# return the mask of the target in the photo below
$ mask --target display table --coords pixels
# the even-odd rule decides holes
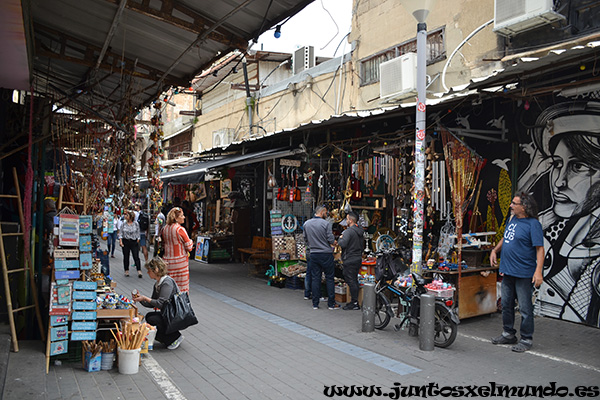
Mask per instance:
[[[458,306],[458,315],[460,319],[493,313],[497,311],[497,296],[496,291],[497,273],[498,267],[484,266],[465,269],[461,270],[461,277],[459,283],[459,271],[455,270],[451,271],[425,270],[423,275],[429,275],[438,274],[443,276],[444,280],[453,284],[456,288],[456,299]]]

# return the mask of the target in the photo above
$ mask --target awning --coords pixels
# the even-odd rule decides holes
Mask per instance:
[[[245,165],[272,159],[298,154],[304,151],[300,149],[291,150],[282,148],[271,149],[253,153],[229,156],[218,159],[206,161],[201,161],[192,165],[162,174],[161,179],[163,183],[182,184],[187,184],[202,181],[206,172],[212,169],[227,166],[236,166]],[[140,182],[141,187],[147,185],[147,181]]]

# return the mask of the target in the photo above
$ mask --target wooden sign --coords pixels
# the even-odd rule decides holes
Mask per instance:
[[[98,286],[98,283],[94,281],[95,282],[80,281],[77,281],[73,282],[73,289],[78,290],[96,290]]]
[[[52,356],[67,353],[68,351],[68,340],[61,340],[63,341],[52,342],[51,345],[50,352],[50,356]]]
[[[79,215],[61,214],[59,220],[59,245],[75,246],[79,245]]]
[[[50,324],[51,326],[55,326],[66,325],[68,322],[68,315],[54,315],[50,316]]]
[[[71,334],[71,341],[96,340],[96,331],[73,331]]]
[[[64,340],[68,339],[68,326],[64,325],[65,326],[52,327],[50,331],[51,337],[51,341]]]
[[[92,254],[90,253],[81,253],[79,264],[81,270],[87,270],[92,269]]]
[[[79,230],[80,234],[90,234],[92,233],[93,223],[92,216],[90,215],[81,215],[79,218]]]
[[[56,259],[54,262],[55,270],[74,269],[78,269],[80,265],[79,260],[60,260]]]
[[[56,259],[69,258],[78,258],[79,256],[79,250],[77,249],[55,249],[54,252],[54,256]]]
[[[54,271],[55,277],[56,280],[67,279],[77,279],[80,277],[80,273],[79,269],[75,269],[77,270],[66,270],[62,271],[56,270]]]
[[[96,310],[97,306],[95,302],[79,301],[73,301],[72,305],[72,309],[75,310]]]
[[[73,300],[94,300],[96,299],[96,295],[95,291],[73,291],[72,296]]]
[[[76,311],[71,314],[71,318],[74,320],[96,320],[97,318],[97,313],[94,311]]]
[[[97,322],[72,322],[71,328],[73,332],[74,331],[86,330],[88,331],[93,330],[94,332],[97,328]]]

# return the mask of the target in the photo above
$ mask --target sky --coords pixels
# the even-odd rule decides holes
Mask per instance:
[[[278,39],[274,37],[275,28],[269,30],[259,37],[258,42],[251,48],[258,50],[284,52],[292,53],[296,49],[305,45],[314,46],[316,56],[333,57],[337,47],[339,47],[335,56],[339,56],[349,51],[349,46],[346,40],[340,45],[343,37],[350,31],[352,0],[315,0],[301,11],[281,26],[281,35]],[[345,42],[346,47],[343,51]]]

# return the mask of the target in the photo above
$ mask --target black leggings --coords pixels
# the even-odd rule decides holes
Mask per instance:
[[[127,239],[123,238],[122,240],[123,244],[123,257],[124,255],[123,262],[125,272],[129,271],[129,255],[131,251],[137,271],[141,271],[141,264],[139,256],[139,248],[140,250],[139,242],[136,240]]]

